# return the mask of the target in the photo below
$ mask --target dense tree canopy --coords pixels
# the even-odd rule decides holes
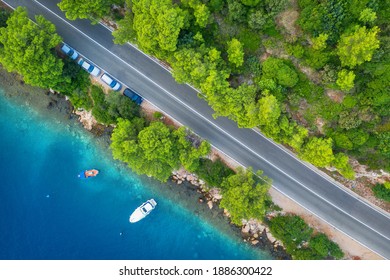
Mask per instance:
[[[237,169],[237,174],[231,175],[223,180],[222,185],[221,183],[223,197],[221,201],[221,207],[226,208],[230,213],[232,222],[238,225],[242,225],[242,219],[256,218],[260,219],[264,216],[266,209],[266,201],[268,198],[267,192],[270,186],[268,181],[261,183],[256,180],[251,168],[245,171],[241,168]],[[257,174],[261,176],[261,173]]]
[[[137,35],[137,42],[142,49],[150,53],[162,55],[167,51],[171,52],[176,50],[177,46],[178,37],[181,30],[188,21],[188,14],[186,13],[176,5],[173,4],[171,0],[140,0],[138,1],[133,1],[132,10],[134,14],[133,24],[133,28]]]
[[[18,7],[7,20],[7,27],[0,28],[0,61],[5,68],[9,71],[16,71],[22,75],[26,83],[45,88],[52,88],[56,89],[60,84],[65,82],[63,75],[63,62],[54,53],[54,48],[62,41],[60,36],[56,32],[55,26],[41,16],[36,16],[36,24],[29,20],[26,8]]]
[[[361,27],[356,27],[354,32],[350,34],[343,34],[340,39],[337,50],[342,66],[347,66],[351,68],[361,64],[366,61],[370,61],[375,50],[379,48],[379,41],[377,37],[379,30],[378,26],[368,30],[365,26]]]
[[[340,89],[344,91],[348,91],[352,89],[354,87],[354,83],[355,75],[353,72],[354,71],[348,71],[344,69],[338,73],[338,77],[336,83],[340,88]]]
[[[233,64],[236,67],[241,67],[244,61],[244,54],[243,47],[239,40],[238,40],[235,38],[232,39],[232,40],[228,42],[227,46],[227,50],[229,62]]]
[[[298,81],[298,76],[296,72],[296,71],[286,64],[283,60],[276,58],[271,57],[267,59],[267,60],[263,62],[262,67],[264,77],[271,79],[275,79],[280,85],[288,87],[293,87]]]
[[[332,138],[325,139],[313,137],[309,141],[304,147],[301,155],[303,159],[308,161],[318,167],[323,167],[330,166],[334,159],[332,148]]]
[[[198,141],[199,145],[195,147],[189,140],[188,134],[184,128],[175,131],[160,122],[152,122],[149,126],[145,126],[145,122],[141,119],[135,118],[131,120],[119,119],[111,137],[111,147],[114,158],[126,162],[132,170],[139,174],[144,174],[152,176],[161,181],[167,181],[173,170],[178,168],[181,164],[190,170],[194,170],[198,168],[200,159],[208,154],[210,150],[210,145],[206,142]]]
[[[87,18],[92,20],[95,22],[110,12],[110,8],[112,4],[119,4],[124,2],[124,0],[62,0],[58,5],[62,11],[64,11],[67,18],[73,20],[78,18],[85,19]]]

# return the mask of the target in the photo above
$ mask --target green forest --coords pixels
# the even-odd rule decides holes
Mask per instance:
[[[132,42],[145,52],[169,63],[174,77],[180,83],[189,83],[201,91],[201,97],[206,99],[215,112],[215,117],[226,116],[237,122],[240,127],[258,128],[268,137],[291,148],[303,159],[319,167],[334,166],[345,178],[354,179],[354,173],[349,163],[349,156],[374,169],[390,170],[390,95],[389,91],[390,79],[389,28],[390,0],[299,0],[295,1],[281,0],[125,0],[102,0],[74,1],[62,0],[59,6],[70,19],[88,18],[96,22],[101,18],[111,19],[117,22],[119,27],[114,32],[114,41],[119,44]]]

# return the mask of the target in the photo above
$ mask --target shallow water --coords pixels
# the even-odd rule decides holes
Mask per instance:
[[[217,226],[185,207],[186,203],[178,201],[176,194],[164,190],[164,185],[136,175],[110,157],[109,151],[102,149],[97,140],[73,122],[55,118],[8,99],[0,91],[0,259],[271,259],[269,255],[240,242],[238,238],[227,234]],[[152,197],[158,202],[157,207],[148,217],[136,224],[129,224],[128,219],[131,212],[143,202]],[[84,180],[76,178],[79,171],[96,167],[101,173],[95,178]]]

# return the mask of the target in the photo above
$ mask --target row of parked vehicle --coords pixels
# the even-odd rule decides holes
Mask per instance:
[[[78,59],[79,55],[75,50],[66,44],[62,44],[61,50],[69,57],[73,60],[77,62],[83,69],[95,77],[98,77],[102,71],[98,67],[94,66],[91,62],[88,61],[83,58]],[[114,90],[119,91],[122,87],[120,83],[107,74],[105,73],[99,78]],[[123,94],[133,100],[136,104],[140,105],[143,100],[141,96],[131,89],[127,88],[123,91]]]

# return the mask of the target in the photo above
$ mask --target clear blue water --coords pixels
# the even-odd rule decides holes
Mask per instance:
[[[192,259],[270,259],[269,255],[255,250],[232,237],[226,235],[188,210],[154,186],[150,185],[152,180],[146,182],[110,158],[108,152],[101,150],[95,139],[77,126],[54,119],[50,119],[28,107],[10,102],[0,92],[0,259]],[[144,201],[153,197],[158,203],[157,208],[145,219],[135,224],[129,224],[128,219],[132,211]],[[94,167],[101,171],[98,177],[86,180],[77,179],[77,175],[80,171]]]

